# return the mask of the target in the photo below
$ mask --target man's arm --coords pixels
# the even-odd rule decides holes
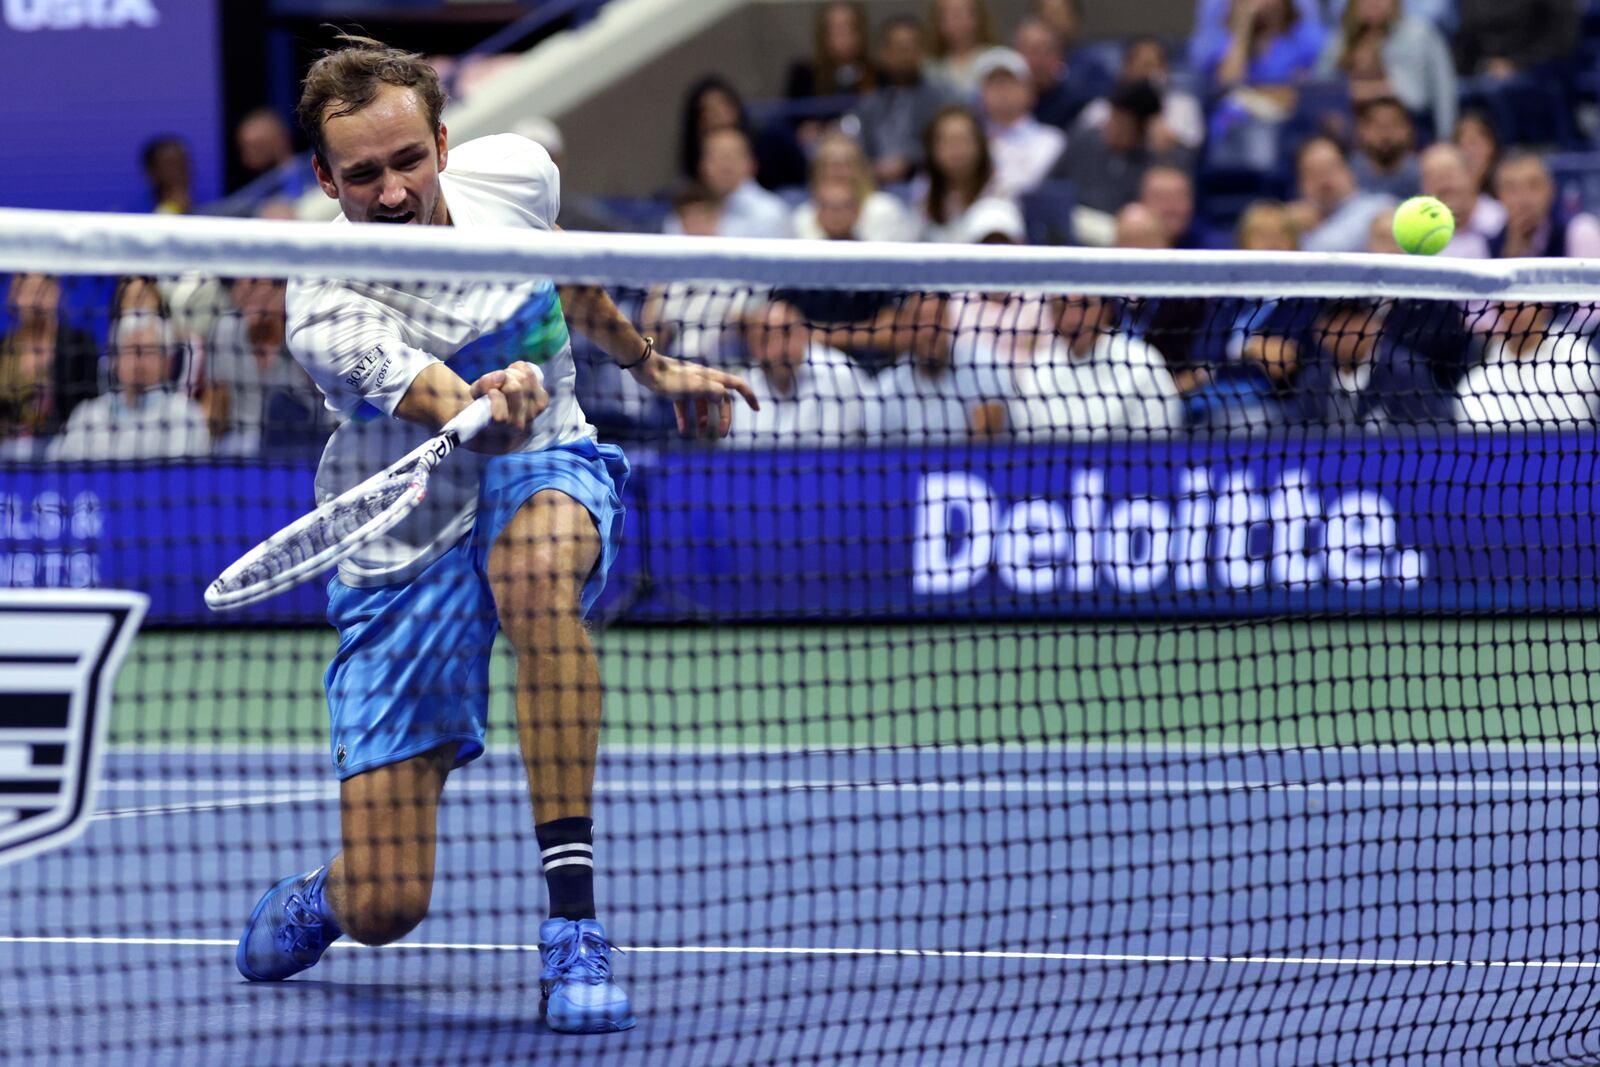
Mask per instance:
[[[478,397],[488,395],[491,399],[491,423],[466,446],[473,450],[488,454],[502,454],[513,450],[527,440],[531,423],[548,405],[549,399],[536,366],[519,361],[502,370],[490,372],[469,385],[443,362],[430,364],[417,374],[395,410],[395,416],[435,432]]]
[[[589,285],[560,286],[561,301],[570,321],[643,386],[673,401],[680,434],[715,438],[726,436],[731,425],[733,395],[742,396],[753,411],[760,407],[754,393],[741,378],[715,369],[681,361],[654,351],[601,287]]]

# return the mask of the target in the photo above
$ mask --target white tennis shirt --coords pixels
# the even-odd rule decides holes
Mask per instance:
[[[326,444],[315,481],[318,502],[329,500],[402,456],[431,435],[425,428],[392,416],[416,376],[431,363],[446,362],[467,382],[521,358],[540,365],[551,404],[533,423],[530,439],[519,451],[531,452],[595,436],[574,395],[575,368],[558,299],[549,279],[514,285],[441,281],[393,286],[352,281],[292,281],[287,288],[287,342],[292,353],[320,389],[329,408],[347,418]],[[559,211],[559,175],[546,150],[524,137],[501,133],[453,146],[439,179],[452,224],[458,227],[517,227],[550,231]],[[488,458],[463,449],[434,471],[426,500],[407,519],[339,566],[342,580],[355,587],[408,582],[470,529],[475,515],[479,475]],[[342,214],[334,224],[349,224]]]

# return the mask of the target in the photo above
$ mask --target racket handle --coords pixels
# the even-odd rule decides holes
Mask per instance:
[[[459,443],[465,443],[471,440],[487,426],[492,418],[490,397],[484,396],[475,400],[442,427],[439,436],[453,435]]]

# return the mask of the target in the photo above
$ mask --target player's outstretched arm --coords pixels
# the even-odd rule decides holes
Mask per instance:
[[[431,364],[418,374],[395,410],[395,416],[436,431],[478,397],[488,395],[491,399],[491,423],[465,446],[485,454],[500,454],[514,450],[527,440],[532,422],[548,406],[549,398],[543,385],[542,374],[535,365],[519,361],[503,369],[487,373],[469,385],[444,363]]]
[[[752,410],[759,410],[759,402],[751,387],[738,376],[657,353],[619,310],[604,289],[594,286],[567,286],[560,289],[562,302],[570,320],[621,366],[629,370],[640,384],[673,402],[681,435],[714,438],[726,437],[732,422],[732,401],[735,395],[742,397]]]

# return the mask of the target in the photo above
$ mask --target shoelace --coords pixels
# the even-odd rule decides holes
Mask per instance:
[[[610,952],[621,954],[622,950],[602,936],[592,931],[581,929],[576,935],[564,937],[551,945],[542,977],[545,981],[562,980],[574,980],[590,984],[601,984],[611,980]],[[591,951],[583,952],[585,944],[591,946]]]
[[[300,894],[291,894],[285,902],[284,908],[286,920],[276,931],[278,943],[282,949],[294,955],[301,956],[322,951],[332,940],[325,925]]]

